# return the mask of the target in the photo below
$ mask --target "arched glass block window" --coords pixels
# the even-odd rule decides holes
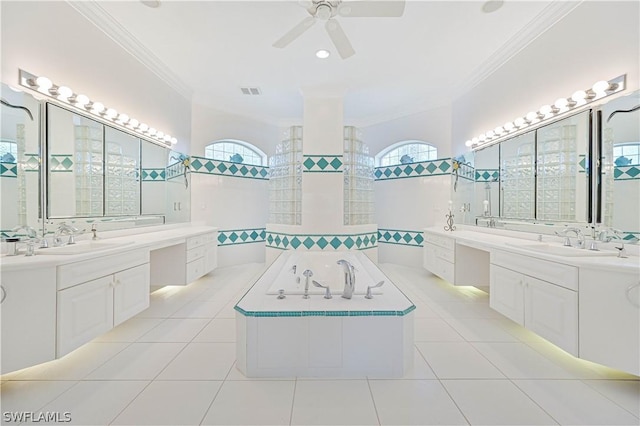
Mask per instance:
[[[425,142],[414,140],[409,140],[396,143],[381,151],[376,157],[376,162],[378,166],[388,166],[433,160],[437,159],[437,148],[434,146]]]
[[[640,165],[640,145],[639,141],[634,143],[623,143],[614,145],[613,150],[613,156],[615,166],[636,165]]]
[[[221,140],[211,143],[205,147],[205,157],[212,159],[231,162],[255,165],[265,166],[267,155],[258,148],[249,143],[237,140]]]

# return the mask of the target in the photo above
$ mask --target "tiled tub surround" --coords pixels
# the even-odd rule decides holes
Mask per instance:
[[[35,256],[2,256],[1,276],[3,298],[2,305],[2,357],[1,372],[5,373],[61,357],[111,329],[147,308],[149,304],[150,287],[156,285],[177,284],[186,285],[216,268],[216,228],[201,226],[165,226],[124,231],[98,232],[101,237],[98,241],[90,241],[86,235],[78,236],[76,245],[57,248],[38,249]],[[103,244],[103,249],[80,252],[90,244]]]
[[[640,261],[638,246],[627,246],[628,258],[618,258],[613,244],[599,244],[600,251],[563,247],[561,239],[543,235],[543,242],[536,241],[536,234],[531,234],[463,226],[454,232],[445,232],[438,228],[425,229],[425,268],[453,284],[483,286],[489,283],[490,307],[566,351],[575,356],[640,376]]]
[[[413,366],[413,304],[362,252],[334,253],[317,253],[288,251],[281,254],[236,305],[236,345],[237,367],[246,377],[356,377],[361,376],[384,377],[402,377]],[[340,277],[341,266],[334,263],[336,272],[316,270],[311,278],[328,279],[342,279],[340,284],[331,283],[332,288],[340,287],[339,291],[333,290],[333,299],[325,299],[322,294],[313,294],[306,300],[297,291],[287,292],[285,283],[285,299],[278,299],[270,290],[281,285],[277,280],[289,273],[292,261],[296,262],[296,274],[304,272],[298,269],[309,266],[328,267],[330,263],[343,258],[356,265],[356,291],[350,300],[341,297],[344,277]],[[374,294],[373,299],[366,299],[361,291],[383,280],[382,294]],[[303,287],[305,277],[301,276]],[[310,289],[315,288],[310,281]]]

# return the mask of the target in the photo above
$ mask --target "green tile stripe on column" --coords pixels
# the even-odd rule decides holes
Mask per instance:
[[[266,246],[272,248],[287,250],[291,249],[298,250],[318,250],[322,251],[343,250],[364,250],[377,247],[377,232],[354,234],[288,234],[266,231]]]
[[[16,163],[12,163],[0,162],[0,177],[5,178],[17,178],[17,165]]]
[[[67,172],[73,172],[73,154],[53,154],[49,156],[49,169],[52,173]]]
[[[244,228],[246,229],[218,230],[218,246],[226,246],[243,244],[265,242],[266,231],[265,228]]]
[[[451,158],[443,158],[434,160],[404,164],[380,167],[374,168],[374,177],[375,181],[394,179],[446,175],[451,174],[453,170]]]
[[[378,242],[381,243],[395,244],[416,247],[423,247],[423,243],[424,239],[422,231],[388,229],[378,228]]]
[[[497,182],[499,179],[499,169],[475,169],[475,182]]]
[[[626,166],[614,166],[614,180],[627,180],[640,179],[640,165],[630,165]]]
[[[143,168],[141,171],[141,177],[143,182],[155,181],[159,181],[161,182],[166,180],[166,172],[165,168]]]
[[[303,172],[310,173],[338,173],[343,171],[343,155],[305,155],[302,163],[303,167]]]

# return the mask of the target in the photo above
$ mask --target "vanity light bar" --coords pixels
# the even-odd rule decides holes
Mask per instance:
[[[134,118],[130,118],[126,113],[118,113],[115,109],[106,107],[100,102],[92,101],[86,96],[82,94],[76,94],[69,87],[54,84],[49,78],[42,76],[37,76],[20,69],[19,74],[20,85],[72,106],[77,109],[111,122],[128,130],[138,134],[157,143],[167,146],[171,146],[177,144],[177,139],[172,136],[140,122]]]
[[[512,136],[530,127],[546,121],[560,116],[570,111],[576,110],[588,104],[602,99],[624,90],[626,87],[626,74],[607,81],[597,81],[590,89],[576,91],[572,96],[565,98],[560,98],[550,105],[544,105],[537,111],[530,112],[524,116],[519,117],[513,120],[466,141],[465,145],[475,150],[491,145],[509,136]]]

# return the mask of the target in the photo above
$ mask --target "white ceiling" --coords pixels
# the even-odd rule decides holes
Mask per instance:
[[[280,122],[301,120],[304,93],[344,94],[345,123],[361,125],[409,114],[447,103],[462,91],[467,90],[560,18],[567,10],[566,2],[536,1],[505,1],[503,7],[491,14],[482,13],[482,1],[408,1],[402,18],[338,18],[356,51],[355,55],[345,60],[340,58],[321,24],[317,24],[284,49],[273,48],[271,44],[309,14],[295,1],[165,1],[157,8],[150,8],[137,1],[77,2],[72,5],[125,47],[159,75],[195,102],[264,120]],[[259,96],[245,96],[240,91],[241,86],[258,86],[263,93]],[[321,47],[332,52],[327,60],[317,59],[314,54]]]

